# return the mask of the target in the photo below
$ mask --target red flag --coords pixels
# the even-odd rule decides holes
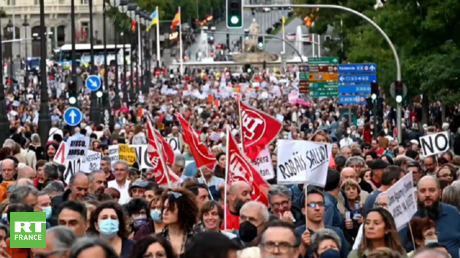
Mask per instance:
[[[165,162],[171,165],[173,165],[175,160],[175,155],[174,151],[171,146],[163,137],[160,133],[159,131],[155,130],[155,134],[158,142],[162,147],[162,154],[165,160]]]
[[[198,168],[205,166],[213,170],[216,163],[216,158],[203,143],[196,133],[186,120],[178,113],[175,114],[181,124],[183,137],[184,142],[188,144],[191,152],[194,158]]]
[[[257,171],[247,160],[241,152],[236,143],[234,139],[230,133],[228,143],[228,149],[227,158],[229,158],[227,172],[228,170],[228,177],[227,182],[230,186],[233,182],[240,181],[244,181],[251,185],[253,190],[252,193],[252,199],[263,203],[268,206],[268,199],[267,194],[270,186],[266,183]]]
[[[164,148],[158,148],[155,139],[156,134],[152,125],[150,119],[147,118],[147,124],[148,130],[147,134],[148,138],[148,152],[151,163],[153,167],[154,176],[156,181],[158,185],[168,185],[168,178],[166,177],[165,170],[167,170],[171,184],[173,183],[180,182],[181,179],[173,172],[169,168],[166,164],[163,164],[163,159],[165,161],[166,158],[162,159],[160,155],[164,152]],[[163,149],[163,151],[159,151],[159,149]],[[157,143],[160,145],[162,143]]]
[[[244,152],[250,159],[254,161],[262,150],[274,140],[282,128],[282,125],[279,121],[265,113],[247,106],[243,102],[239,101],[240,111],[240,117],[242,132],[241,140],[243,144],[243,148]]]

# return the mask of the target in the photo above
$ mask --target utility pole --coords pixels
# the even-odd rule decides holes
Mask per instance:
[[[39,124],[39,133],[41,140],[42,146],[45,146],[49,136],[49,132],[51,128],[51,122],[49,104],[48,85],[48,81],[46,69],[47,47],[47,36],[45,24],[45,0],[40,0],[40,64],[40,80],[40,84],[41,94],[40,101]]]

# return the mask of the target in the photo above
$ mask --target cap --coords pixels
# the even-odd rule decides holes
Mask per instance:
[[[374,160],[371,166],[371,169],[385,169],[389,164],[386,162],[382,160],[376,159],[378,160]]]
[[[148,186],[148,182],[146,181],[139,180],[135,182],[131,185],[130,189],[137,188],[146,188]]]
[[[414,144],[418,145],[419,143],[417,140],[413,139],[409,141],[413,144]]]

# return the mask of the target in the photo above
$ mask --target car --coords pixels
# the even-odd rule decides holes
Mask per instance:
[[[285,35],[286,39],[286,40],[293,41],[296,39],[296,33],[288,33]]]

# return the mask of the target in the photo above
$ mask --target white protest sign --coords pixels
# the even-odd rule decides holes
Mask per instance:
[[[73,136],[68,138],[66,142],[66,148],[67,152],[66,159],[70,159],[69,160],[87,156],[87,154],[89,146],[90,141],[89,138],[81,135],[77,135],[79,136]]]
[[[172,147],[173,151],[180,151],[180,149],[179,138],[177,137],[169,137],[165,139],[169,144]]]
[[[79,158],[77,159],[67,160],[65,166],[66,164],[66,168],[63,177],[66,184],[69,184],[70,180],[70,179],[72,176],[73,175],[80,171],[81,163],[81,159]]]
[[[326,181],[330,158],[332,154],[332,145],[327,143],[321,143],[308,141],[290,140],[278,140],[278,151],[277,155],[278,161],[277,170],[277,180],[278,184],[289,184],[306,183],[317,186],[324,187]]]
[[[146,169],[153,168],[153,166],[150,161],[150,159],[148,153],[148,145],[131,145],[129,146],[135,148],[137,159],[138,164],[140,169]]]
[[[413,215],[417,212],[417,203],[415,195],[415,189],[413,183],[413,179],[412,172],[410,172],[401,179],[389,189],[386,192],[388,199],[389,210],[393,217],[395,221],[397,228],[399,229],[401,228],[412,219]]]
[[[113,167],[116,161],[117,162],[119,159],[119,146],[117,145],[112,145],[110,146],[109,147],[109,157],[111,161],[111,166]]]
[[[439,133],[427,135],[422,137],[420,137],[421,148],[425,157],[445,152],[450,148],[449,136],[449,132],[439,132]]]
[[[271,156],[268,146],[265,149],[261,151],[255,160],[256,161],[251,161],[248,159],[254,167],[259,173],[263,178],[264,180],[268,180],[274,178],[275,174],[273,168]]]
[[[88,154],[86,157],[82,158],[82,161],[80,169],[81,171],[86,173],[90,173],[95,170],[99,170],[100,168],[102,155],[101,153],[89,150],[88,149]]]

